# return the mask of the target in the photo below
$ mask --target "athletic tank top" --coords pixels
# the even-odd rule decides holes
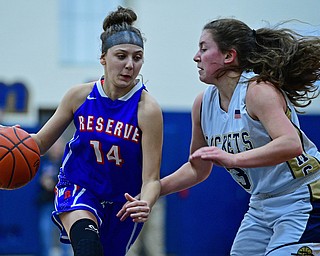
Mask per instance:
[[[103,200],[117,202],[125,202],[124,193],[127,192],[132,195],[136,195],[140,192],[142,184],[142,152],[141,141],[142,133],[138,125],[138,104],[145,86],[140,82],[135,85],[132,90],[122,97],[116,100],[111,100],[104,92],[101,79],[95,83],[93,89],[84,102],[76,111],[74,115],[74,123],[76,130],[73,137],[66,146],[62,166],[60,170],[60,179],[66,179],[70,182],[85,188],[95,194],[99,200]]]
[[[251,118],[247,112],[245,100],[248,84],[248,80],[256,74],[252,73],[243,73],[237,85],[233,94],[229,105],[228,112],[223,111],[220,106],[218,89],[214,86],[207,87],[204,93],[202,101],[201,122],[203,133],[209,146],[216,146],[230,153],[236,153],[245,151],[260,147],[270,142],[271,138],[260,122]],[[252,194],[263,194],[269,196],[278,194],[287,193],[294,190],[303,184],[308,184],[320,177],[320,154],[315,146],[300,129],[299,124],[298,117],[293,106],[285,95],[287,105],[287,115],[299,134],[303,148],[303,154],[286,162],[273,166],[254,168],[232,168],[228,169],[234,180],[248,192]]]

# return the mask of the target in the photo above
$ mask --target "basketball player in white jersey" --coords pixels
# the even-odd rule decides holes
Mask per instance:
[[[232,246],[231,255],[242,256],[261,256],[320,255],[320,154],[316,147],[301,130],[295,108],[307,106],[317,95],[314,82],[320,79],[320,38],[304,38],[288,30],[262,28],[255,31],[242,22],[234,19],[221,19],[210,22],[204,26],[199,43],[199,49],[194,58],[198,68],[200,80],[210,86],[195,99],[192,111],[193,127],[189,161],[172,174],[161,180],[162,188],[161,194],[164,195],[185,189],[199,183],[208,177],[214,165],[225,167],[237,183],[251,195],[249,210],[245,215]],[[118,215],[125,219],[124,208]],[[133,200],[128,205],[136,204]]]

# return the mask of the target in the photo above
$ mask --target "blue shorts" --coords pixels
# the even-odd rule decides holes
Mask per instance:
[[[97,199],[94,194],[84,188],[78,186],[65,181],[62,184],[60,181],[56,187],[55,206],[55,210],[52,214],[52,220],[59,228],[61,232],[60,237],[60,241],[64,243],[71,243],[59,217],[59,214],[66,212],[77,210],[86,210],[91,212],[97,219],[99,227],[100,238],[104,251],[105,256],[111,255],[114,256],[124,256],[137,237],[143,227],[143,223],[134,223],[130,217],[124,221],[120,221],[118,217],[116,217],[117,212],[121,209],[124,203],[103,201]]]

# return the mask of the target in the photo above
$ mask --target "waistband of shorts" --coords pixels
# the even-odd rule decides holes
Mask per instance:
[[[297,182],[299,183],[293,185],[282,191],[277,193],[261,193],[252,195],[252,197],[254,197],[260,199],[265,199],[277,197],[292,193],[298,189],[311,183],[319,179],[320,179],[320,170],[318,170],[318,171],[314,173],[304,177],[301,180],[301,182]]]

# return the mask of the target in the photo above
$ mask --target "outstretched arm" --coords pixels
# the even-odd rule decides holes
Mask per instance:
[[[169,194],[180,191],[193,186],[199,183],[207,178],[211,172],[212,167],[212,163],[209,161],[205,161],[201,159],[196,159],[187,162],[181,166],[178,170],[160,180],[161,187],[160,196],[168,195]],[[190,148],[191,153],[199,148],[207,145],[202,133],[200,119],[200,112],[202,97],[201,93],[196,99],[193,106],[192,111],[192,136]],[[140,195],[138,195],[134,198],[126,195],[127,203],[123,207],[118,213],[117,215],[121,220],[125,220],[130,214],[125,210],[129,207],[141,207],[141,203],[138,199]]]
[[[207,178],[211,172],[213,166],[211,162],[205,161],[201,159],[190,160],[184,164],[177,170],[171,174],[161,179],[161,196],[166,195],[186,189],[191,187],[199,183]],[[198,149],[207,145],[202,132],[201,123],[201,117],[200,117],[203,92],[197,96],[194,102],[192,109],[192,135],[190,147],[190,155]]]
[[[86,97],[92,89],[93,85],[87,84],[82,85],[74,86],[65,94],[60,103],[58,107],[53,115],[41,129],[35,134],[31,135],[38,145],[40,150],[40,154],[45,154],[49,148],[53,145],[62,134],[71,122],[73,118],[73,114],[78,107],[83,103]]]
[[[159,196],[160,192],[160,166],[162,153],[163,131],[163,124],[162,113],[160,107],[154,99],[148,94],[145,91],[142,95],[139,105],[139,125],[142,131],[142,153],[143,157],[142,170],[142,184],[140,196],[125,194],[127,202],[122,209],[117,215],[122,221],[128,216],[130,216],[134,222],[145,222],[147,221],[152,208]],[[121,215],[125,213],[125,217]]]

